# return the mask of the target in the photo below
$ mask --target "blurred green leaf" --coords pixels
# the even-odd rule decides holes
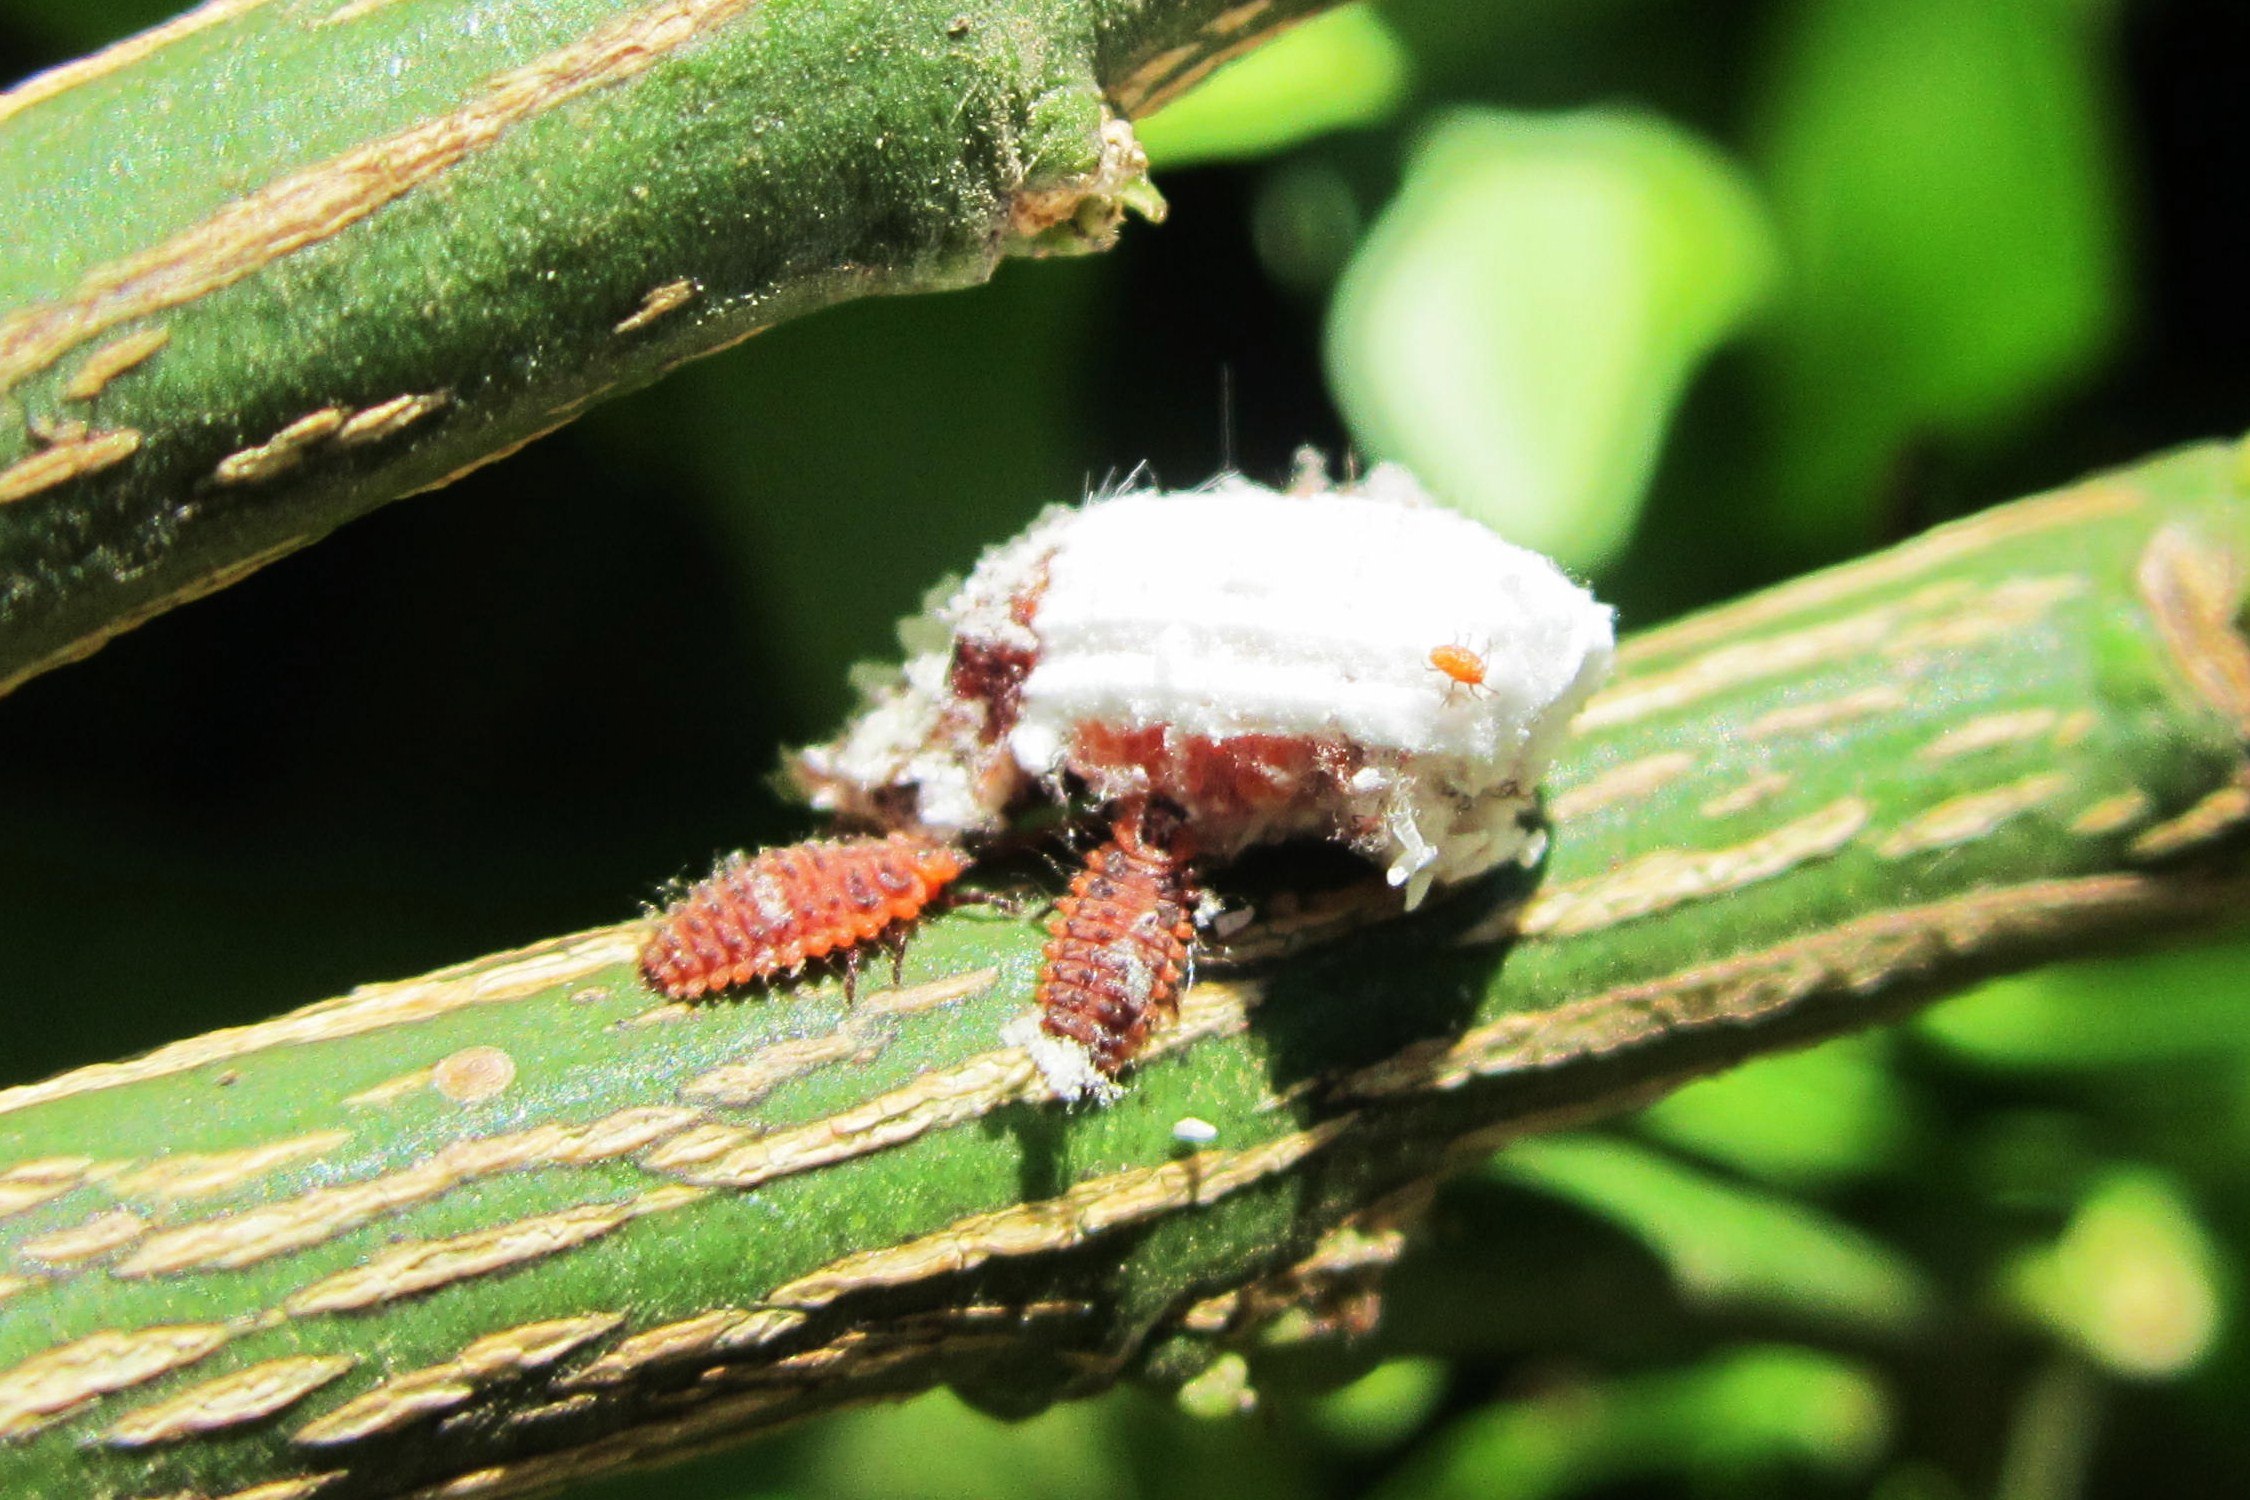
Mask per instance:
[[[1445,118],[1416,151],[1400,193],[1378,222],[1339,285],[1327,339],[1332,385],[1357,438],[1374,454],[1407,462],[1441,498],[1577,568],[1597,567],[1630,537],[1670,413],[1696,363],[1758,307],[1769,279],[1772,255],[1762,213],[1738,170],[1715,150],[1662,120],[1613,112],[1531,117],[1469,110]]]
[[[1951,1056],[1987,1067],[2015,1070],[2094,1070],[2250,1051],[2250,944],[2236,943],[2051,968],[1990,983],[1928,1011],[1916,1024],[1917,1030]]]
[[[971,1409],[949,1393],[936,1393],[829,1425],[800,1482],[808,1494],[833,1497],[881,1495],[891,1500],[1121,1500],[1132,1493],[1129,1466],[1117,1450],[1121,1436],[1111,1401],[1062,1404],[1026,1422],[1005,1424]]]
[[[1639,1238],[1666,1263],[1682,1299],[1714,1308],[1778,1311],[1829,1325],[1885,1334],[1901,1333],[1926,1315],[1931,1297],[1914,1267],[1890,1249],[1802,1204],[1722,1182],[1624,1141],[1582,1134],[1520,1141],[1494,1160],[1491,1170],[1499,1178],[1559,1196]]]
[[[1286,163],[1268,173],[1260,185],[1252,210],[1252,232],[1259,259],[1267,273],[1283,285],[1305,291],[1321,289],[1345,266],[1356,244],[1361,223],[1361,207],[1347,179],[1329,162],[1300,160]]]
[[[1789,290],[1771,325],[1777,425],[1774,456],[1790,541],[1853,547],[1874,536],[1881,488],[1913,446],[1930,439],[1980,439],[2004,430],[2085,377],[2118,335],[2127,295],[2117,151],[2108,92],[2107,6],[2072,0],[1795,0],[1760,103],[1762,155],[1789,274]]]
[[[1907,1151],[1917,1128],[1906,1092],[1888,1066],[1890,1038],[1881,1035],[1844,1038],[1806,1051],[1764,1059],[1687,1087],[1650,1107],[1638,1117],[1639,1129],[1656,1139],[1748,1175],[1786,1186],[1809,1186],[1877,1174]]]
[[[2146,1170],[2116,1173],[2092,1187],[2055,1246],[2027,1255],[2011,1268],[2007,1283],[2013,1298],[2047,1326],[2112,1371],[2137,1378],[2165,1377],[2193,1368],[2211,1349],[2223,1324],[2217,1249],[2183,1194],[2163,1176]]]
[[[1134,127],[1154,167],[1163,171],[1203,162],[1267,156],[1328,132],[1382,123],[1393,115],[1409,91],[1409,55],[1389,25],[1366,4],[1350,4],[1300,25],[1276,40],[1223,67],[1203,83]]]
[[[1386,1362],[1359,1379],[1321,1399],[1314,1408],[1314,1419],[1325,1436],[1337,1446],[1357,1451],[1372,1451],[1390,1447],[1412,1434],[1429,1417],[1446,1392],[1447,1368],[1437,1360],[1405,1359]]]
[[[1838,1475],[1861,1471],[1883,1450],[1889,1426],[1887,1398],[1875,1380],[1857,1366],[1814,1351],[1781,1347],[1756,1347],[1724,1353],[1688,1370],[1566,1387],[1532,1400],[1489,1407],[1458,1422],[1377,1493],[1383,1500],[1543,1500],[1637,1478],[1684,1473],[1706,1489],[1761,1472],[1815,1469]]]

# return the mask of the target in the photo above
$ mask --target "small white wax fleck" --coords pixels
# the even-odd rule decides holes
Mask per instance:
[[[1171,1132],[1174,1139],[1183,1144],[1206,1145],[1218,1140],[1219,1130],[1215,1125],[1198,1117],[1188,1116],[1175,1121]]]
[[[1004,1024],[1000,1034],[1003,1041],[1024,1050],[1043,1079],[1051,1096],[1062,1101],[1089,1101],[1102,1106],[1114,1101],[1121,1092],[1119,1086],[1096,1069],[1091,1053],[1075,1041],[1045,1033],[1036,1014],[1026,1014]]]

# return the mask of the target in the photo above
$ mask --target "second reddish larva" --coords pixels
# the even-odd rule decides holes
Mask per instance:
[[[665,910],[641,951],[641,968],[651,985],[673,999],[690,999],[798,969],[805,963],[852,950],[913,919],[966,867],[959,850],[925,838],[895,833],[887,837],[805,842],[729,858]]]
[[[1131,812],[1119,820],[1114,837],[1092,851],[1057,910],[1037,991],[1041,1030],[1080,1045],[1103,1077],[1114,1077],[1138,1052],[1156,1023],[1175,1015],[1188,964],[1196,893],[1179,848],[1163,839],[1145,837],[1143,819]]]

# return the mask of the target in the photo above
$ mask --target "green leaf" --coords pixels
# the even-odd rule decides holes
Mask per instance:
[[[1802,1204],[1724,1183],[1620,1140],[1580,1135],[1518,1142],[1494,1162],[1496,1176],[1570,1201],[1642,1240],[1668,1265],[1682,1299],[1716,1308],[1780,1310],[1817,1321],[1879,1332],[1901,1332],[1927,1311],[1928,1293],[1915,1269],[1895,1252]]]
[[[1861,1368],[1818,1352],[1786,1347],[1754,1347],[1729,1351],[1691,1369],[1567,1386],[1527,1401],[1489,1406],[1454,1425],[1430,1451],[1377,1493],[1387,1500],[1543,1500],[1649,1476],[1686,1472],[1707,1482],[1698,1492],[1738,1493],[1745,1474],[1807,1468],[1847,1473],[1863,1469],[1882,1450],[1890,1423],[1883,1389]]]
[[[1272,155],[1324,133],[1381,123],[1393,115],[1409,90],[1409,53],[1388,24],[1366,4],[1351,4],[1312,20],[1214,73],[1211,78],[1134,127],[1153,165],[1159,169]]]
[[[1919,1032],[1956,1058],[1990,1068],[2027,1071],[2108,1070],[2124,1065],[2171,1062],[2250,1051],[2250,945],[2232,944],[2063,966],[1988,983],[1929,1012],[1916,1023]]]
[[[1444,1396],[1447,1383],[1446,1365],[1426,1358],[1386,1361],[1357,1380],[1323,1398],[1314,1409],[1314,1418],[1324,1435],[1339,1446],[1356,1451],[1374,1451],[1389,1447],[1409,1437],[1432,1413]]]
[[[1790,291],[1772,326],[1779,479],[1795,537],[1841,548],[1869,537],[1883,480],[1919,441],[1979,439],[2005,430],[2086,377],[2114,340],[2123,317],[2127,269],[2103,30],[2081,4],[2048,0],[1801,0],[1780,46],[1762,107],[1763,164],[1790,273]]]
[[[1861,1177],[1878,1172],[1904,1152],[1916,1127],[1908,1096],[1886,1064],[1890,1050],[1884,1037],[1841,1039],[1810,1050],[1767,1058],[1693,1085],[1653,1105],[1639,1116],[1639,1129],[1656,1139],[1755,1177],[1786,1186],[1813,1185]]]
[[[1695,365],[1760,305],[1772,260],[1762,213],[1739,172],[1714,149],[1662,120],[1607,112],[1535,117],[1476,110],[1446,117],[1416,152],[1402,190],[1375,227],[1340,284],[1327,341],[1333,387],[1356,436],[1373,454],[1406,462],[1441,496],[1517,540],[1585,569],[1612,557],[1631,534],[1668,419]]]
[[[2216,1342],[2222,1321],[2217,1252],[2188,1202],[2172,1183],[2152,1171],[2118,1173],[2093,1187],[2055,1245],[2020,1260],[2009,1275],[2009,1291],[2033,1316],[2108,1368],[2126,1376],[2159,1379],[2196,1366]]]

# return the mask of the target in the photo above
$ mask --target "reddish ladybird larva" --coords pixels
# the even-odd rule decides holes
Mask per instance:
[[[834,953],[846,953],[915,918],[966,866],[960,851],[925,837],[901,833],[884,837],[805,842],[728,858],[664,912],[642,949],[641,968],[651,985],[673,999],[690,999],[787,972]]]
[[[1036,995],[1042,1032],[1083,1047],[1096,1072],[1112,1078],[1137,1054],[1156,1023],[1177,1013],[1178,998],[1188,967],[1196,893],[1178,844],[1149,835],[1141,813],[1130,808],[1118,821],[1113,837],[1089,853],[1068,894],[1059,902]]]

